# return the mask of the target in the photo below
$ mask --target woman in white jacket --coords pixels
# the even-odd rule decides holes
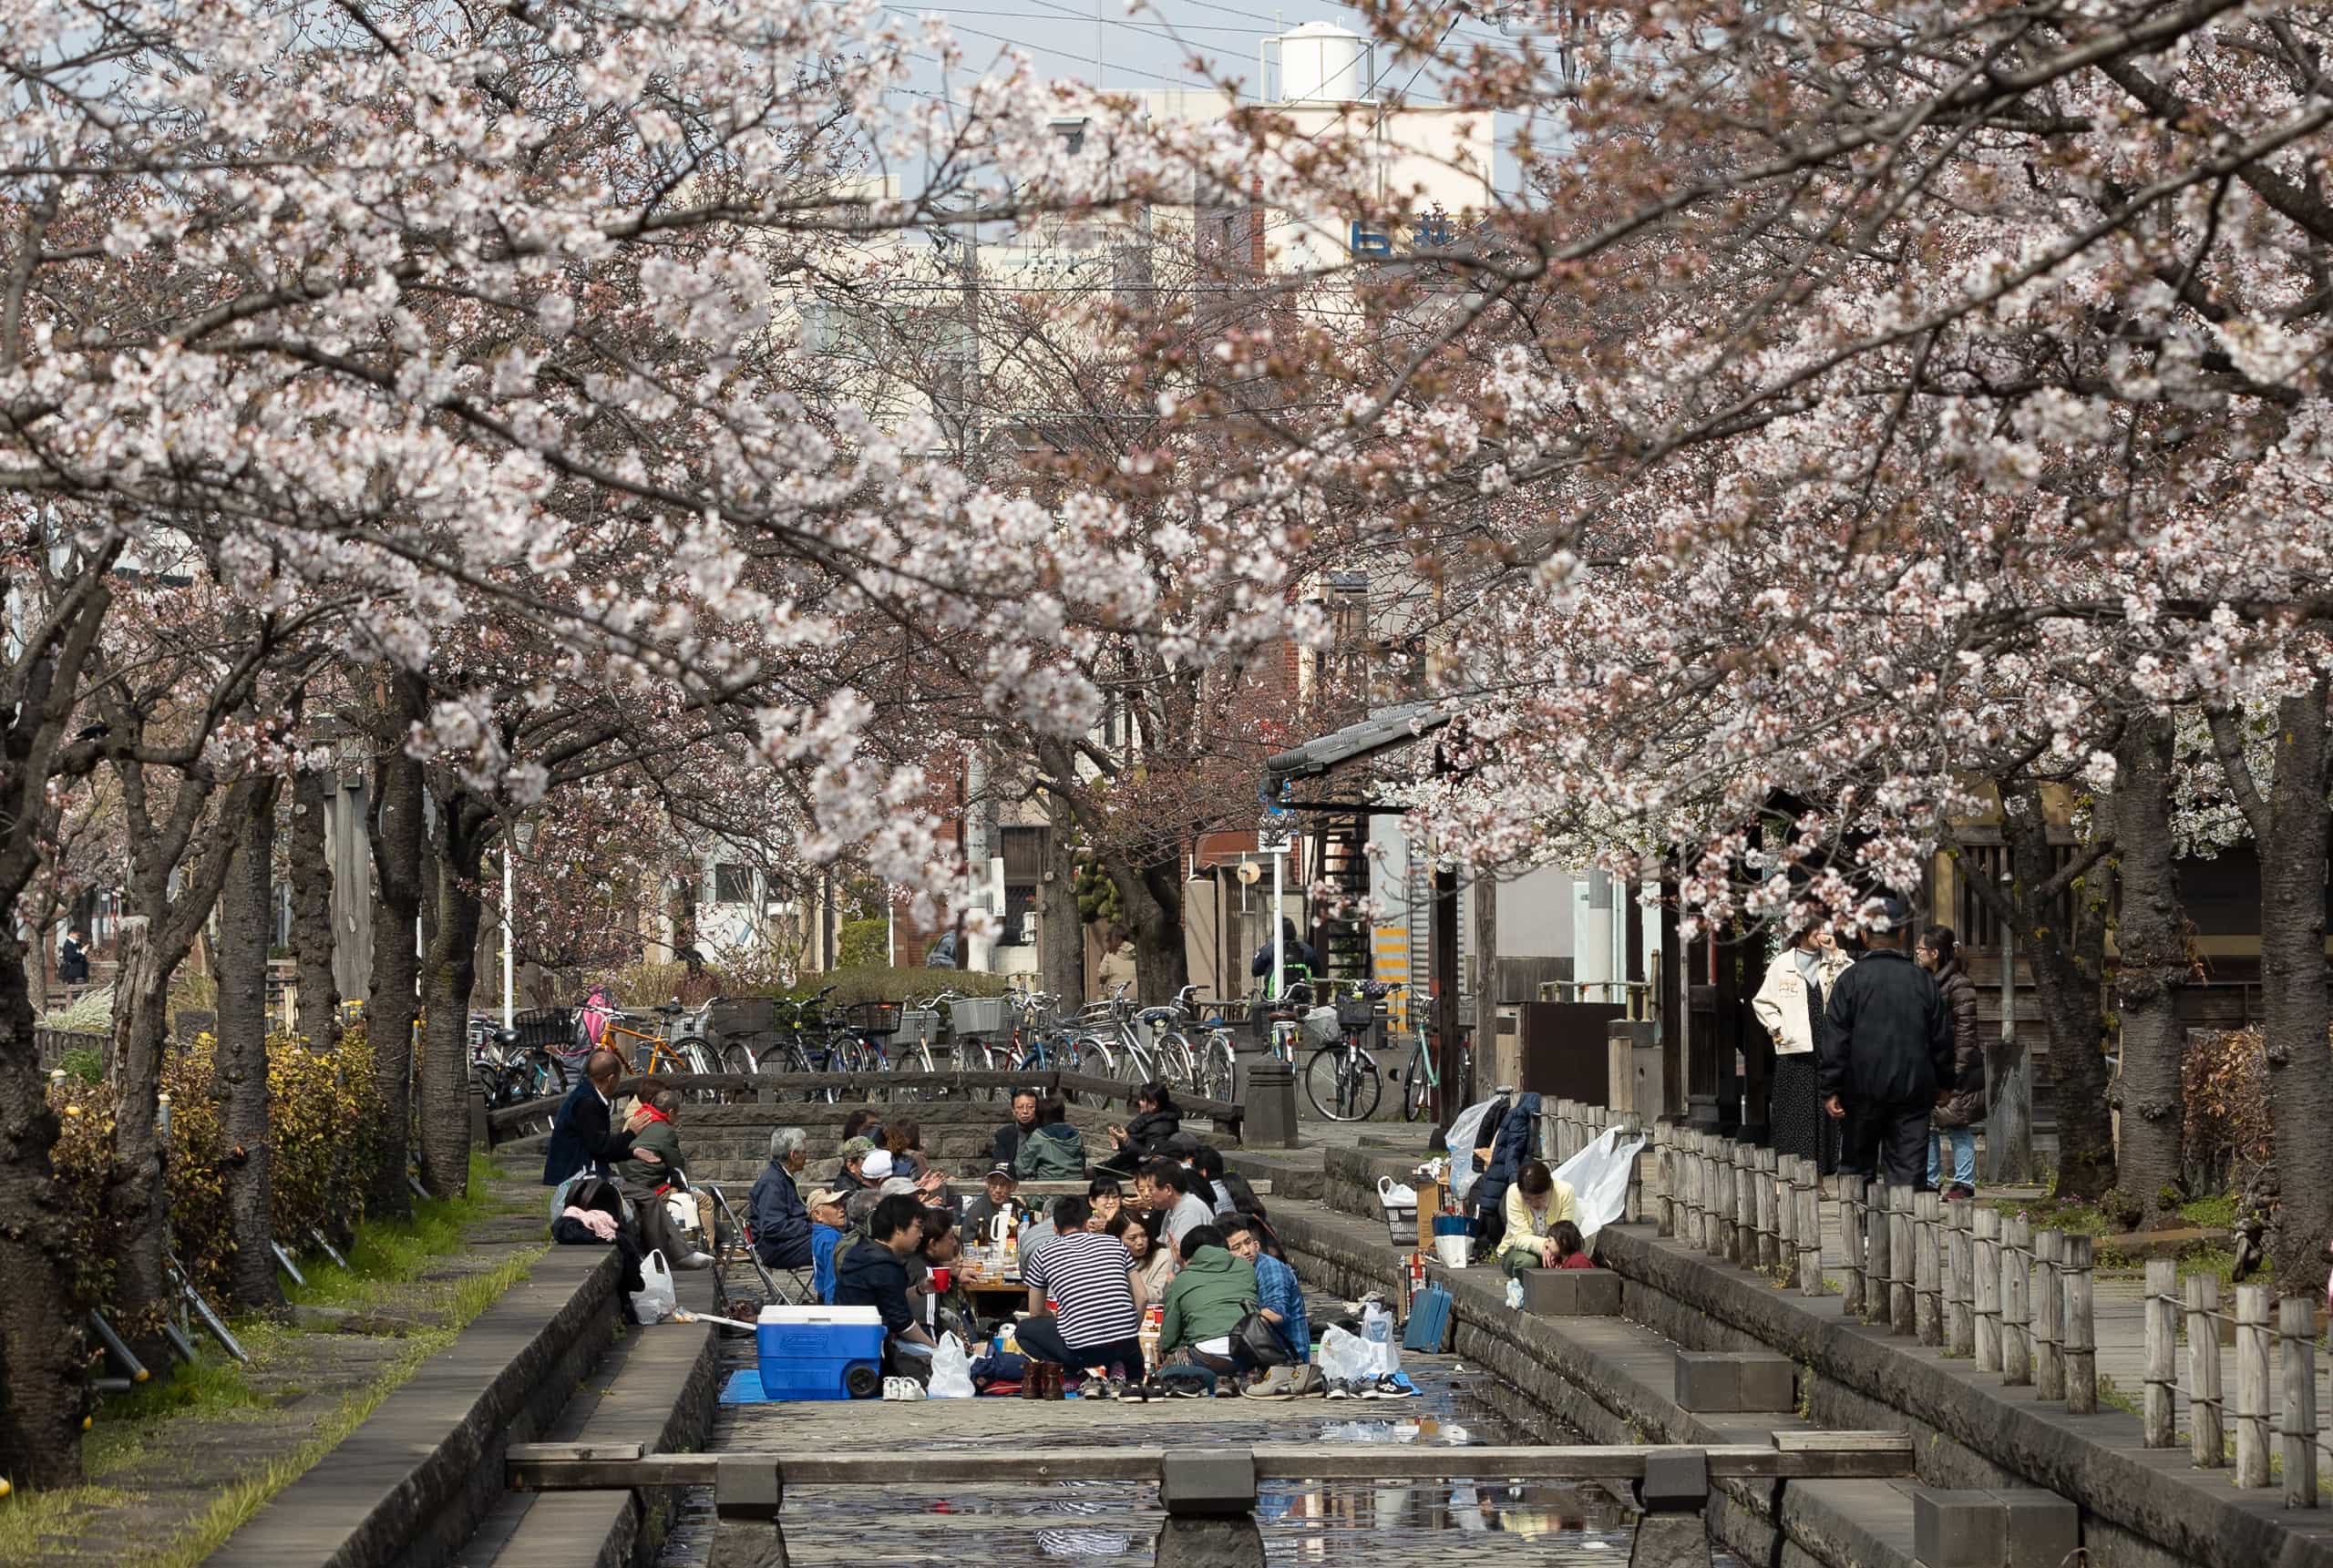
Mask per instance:
[[[1827,930],[1814,928],[1800,933],[1770,965],[1751,1006],[1773,1041],[1776,1056],[1771,1081],[1769,1118],[1772,1147],[1778,1153],[1815,1159],[1823,1174],[1837,1167],[1842,1135],[1838,1124],[1823,1112],[1817,1086],[1816,1049],[1830,989],[1851,962]]]

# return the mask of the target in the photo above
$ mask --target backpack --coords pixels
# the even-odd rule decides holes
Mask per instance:
[[[574,1053],[581,1054],[598,1048],[603,1039],[608,1021],[612,1013],[605,986],[595,986],[589,992],[583,1005],[577,1012],[571,1044]]]

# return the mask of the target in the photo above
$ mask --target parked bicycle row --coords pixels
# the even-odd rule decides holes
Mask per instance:
[[[1115,995],[1064,1015],[1055,996],[1029,989],[982,999],[946,989],[899,1003],[838,1005],[831,985],[806,998],[755,999],[768,1009],[768,1027],[742,1034],[722,1030],[713,1022],[724,998],[687,1009],[676,1003],[624,1009],[597,987],[577,1009],[541,1009],[521,1016],[514,1030],[481,1017],[471,1021],[471,1071],[494,1107],[563,1093],[581,1079],[581,1059],[594,1048],[614,1050],[632,1074],[782,1075],[794,1079],[868,1072],[1010,1074],[1064,1071],[1131,1084],[1162,1081],[1200,1099],[1235,1099],[1243,1012],[1261,1020],[1264,1055],[1297,1069],[1314,1112],[1331,1120],[1364,1120],[1377,1113],[1387,1076],[1370,1040],[1382,1032],[1409,1048],[1403,1066],[1393,1073],[1405,1120],[1424,1115],[1438,1081],[1420,1009],[1412,1027],[1393,1036],[1388,1009],[1403,988],[1396,982],[1302,982],[1290,985],[1279,1002],[1206,1002],[1190,985],[1167,1004],[1142,1006],[1122,984]],[[780,1097],[833,1103],[843,1091],[797,1082]]]

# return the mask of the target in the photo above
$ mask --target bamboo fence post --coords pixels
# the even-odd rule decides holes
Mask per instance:
[[[2061,1263],[2064,1239],[2061,1231],[2045,1229],[2035,1234],[2033,1274],[2034,1380],[2038,1398],[2050,1403],[2063,1400],[2066,1393],[2063,1354]]]
[[[1914,1265],[1913,1234],[1915,1189],[1906,1184],[1891,1187],[1890,1277],[1888,1320],[1893,1333],[1910,1337],[1916,1330],[1913,1277]]]
[[[1975,1346],[1974,1308],[1974,1252],[1968,1204],[1965,1200],[1947,1204],[1948,1217],[1947,1277],[1944,1306],[1947,1334],[1946,1354],[1957,1358],[1973,1358]]]
[[[1890,1321],[1891,1232],[1889,1223],[1890,1189],[1885,1183],[1874,1178],[1866,1185],[1866,1254],[1864,1311],[1865,1322],[1876,1327],[1886,1327]]]
[[[2005,1383],[2017,1387],[2031,1382],[2030,1278],[2031,1227],[2030,1218],[2020,1214],[2004,1218],[2000,1285],[2002,1369]]]
[[[2000,1371],[1999,1263],[1999,1235],[2001,1216],[1999,1211],[1984,1204],[1974,1207],[1974,1280],[1975,1360],[1979,1370],[1993,1372]]]
[[[2147,1448],[2172,1448],[2175,1441],[2174,1398],[2178,1302],[2172,1295],[2177,1285],[2177,1264],[2174,1259],[2151,1259],[2145,1265],[2143,1298],[2144,1351],[2143,1412],[2143,1441]]]
[[[1927,1347],[1939,1347],[1943,1341],[1939,1239],[1942,1203],[1939,1194],[1925,1192],[1917,1194],[1917,1227],[1915,1242],[1915,1268],[1916,1314],[1918,1342]]]
[[[1759,1225],[1762,1218],[1759,1193],[1760,1181],[1757,1149],[1734,1142],[1736,1202],[1732,1258],[1742,1269],[1754,1272],[1760,1268],[1763,1241]]]
[[[1798,1285],[1802,1296],[1817,1296],[1824,1293],[1822,1263],[1822,1209],[1818,1171],[1814,1162],[1802,1156],[1791,1160],[1793,1225]]]
[[[1865,1181],[1861,1175],[1841,1173],[1836,1176],[1841,1235],[1846,1257],[1843,1280],[1845,1314],[1859,1319],[1865,1313],[1866,1219],[1865,1212]]]
[[[2066,1364],[2067,1406],[2070,1414],[2088,1414],[2095,1412],[2097,1400],[2096,1348],[2092,1289],[2092,1239],[2087,1235],[2066,1236],[2063,1294],[2065,1324],[2063,1343]]]
[[[1656,1235],[1658,1238],[1674,1238],[1677,1227],[1677,1179],[1673,1125],[1665,1122],[1656,1122],[1653,1131],[1654,1173],[1658,1187],[1655,1207]]]
[[[1766,1273],[1780,1282],[1788,1282],[1795,1277],[1796,1264],[1794,1204],[1787,1184],[1786,1159],[1769,1149],[1760,1153],[1762,1220],[1761,1258]]]
[[[2219,1332],[2220,1280],[2211,1276],[2191,1276],[2183,1282],[2186,1321],[2192,1462],[2200,1469],[2218,1469],[2225,1465],[2221,1348]]]
[[[2235,1296],[2237,1389],[2235,1406],[2235,1485],[2246,1489],[2264,1488],[2269,1481],[2268,1405],[2270,1337],[2268,1323],[2268,1291],[2264,1286],[2237,1286]]]
[[[2306,1296],[2287,1296],[2277,1302],[2282,1389],[2279,1446],[2286,1507],[2313,1509],[2318,1506],[2317,1449],[2317,1410],[2314,1358],[2316,1325],[2314,1301]]]

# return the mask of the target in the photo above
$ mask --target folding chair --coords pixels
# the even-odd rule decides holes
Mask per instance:
[[[718,1185],[707,1183],[701,1190],[711,1195],[714,1209],[715,1244],[709,1247],[715,1259],[716,1289],[726,1300],[728,1292],[725,1272],[733,1252],[741,1255],[755,1275],[765,1301],[771,1305],[817,1305],[812,1268],[773,1269],[761,1261],[752,1243],[750,1232]]]

